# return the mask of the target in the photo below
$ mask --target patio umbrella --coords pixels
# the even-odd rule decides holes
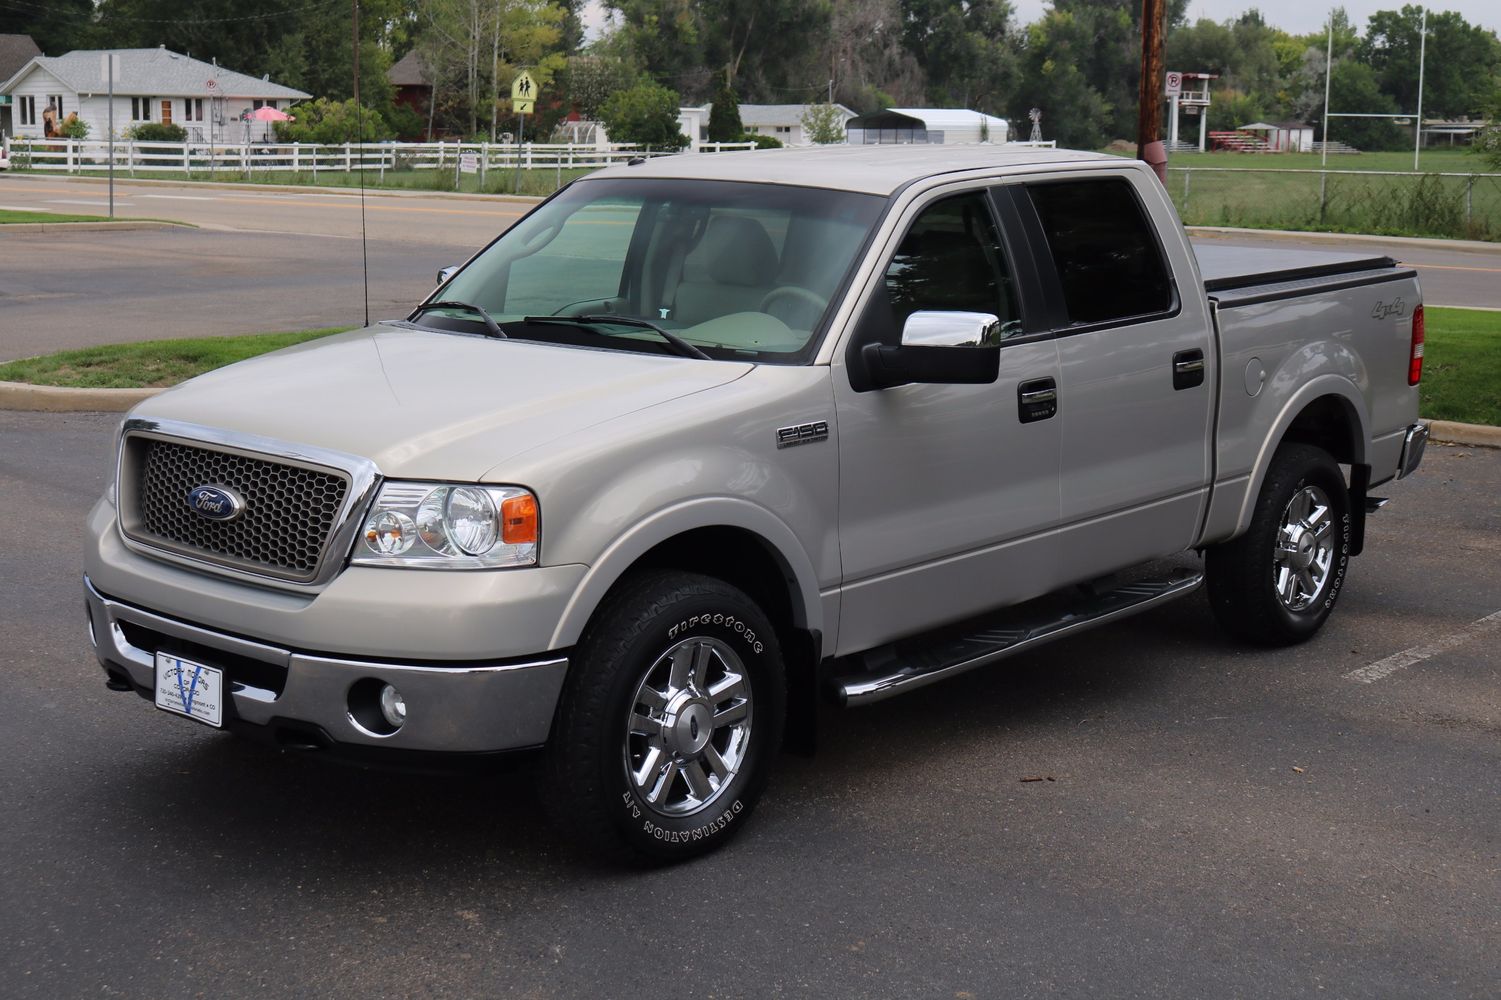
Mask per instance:
[[[285,121],[295,121],[295,117],[270,106],[263,106],[246,113],[241,117],[247,124],[247,142],[249,133],[249,121],[267,123]],[[264,136],[269,141],[271,133],[269,124],[265,126]]]

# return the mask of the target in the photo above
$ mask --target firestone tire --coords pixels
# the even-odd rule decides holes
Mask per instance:
[[[1316,634],[1332,611],[1344,584],[1348,567],[1352,525],[1347,488],[1337,462],[1326,452],[1309,444],[1283,444],[1274,455],[1257,501],[1250,527],[1244,535],[1208,550],[1205,563],[1211,606],[1220,625],[1233,636],[1252,643],[1274,646],[1302,643]]]
[[[578,643],[540,772],[542,800],[559,829],[594,852],[660,864],[686,860],[722,847],[745,825],[765,785],[781,742],[786,710],[786,682],[778,637],[764,613],[741,591],[715,578],[676,571],[649,571],[623,582],[605,602]]]

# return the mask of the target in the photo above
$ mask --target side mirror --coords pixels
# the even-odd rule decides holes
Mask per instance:
[[[444,285],[459,269],[459,265],[453,265],[439,269],[436,276],[436,281],[437,285]]]
[[[997,380],[999,372],[999,344],[1002,328],[999,318],[991,313],[920,311],[912,314],[903,327],[900,346],[867,343],[861,350],[861,358],[869,375],[872,388],[888,388],[906,384],[990,384]]]

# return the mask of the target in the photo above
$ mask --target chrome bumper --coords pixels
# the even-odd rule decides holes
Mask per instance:
[[[121,624],[186,643],[211,666],[225,666],[231,692],[230,718],[262,727],[283,721],[316,725],[337,743],[420,751],[475,753],[531,747],[545,743],[568,665],[563,656],[521,663],[436,666],[377,662],[306,654],[225,634],[147,612],[102,596],[85,576],[84,585],[90,638],[98,659],[108,673],[125,676],[140,691],[155,687],[155,650],[133,645]],[[367,679],[393,684],[402,693],[407,709],[406,722],[395,732],[383,735],[362,727],[352,715],[349,698],[354,684]],[[280,692],[237,680],[234,664],[248,659],[286,674]],[[216,652],[226,660],[214,663]]]
[[[1404,478],[1416,470],[1422,459],[1429,436],[1429,430],[1427,424],[1417,423],[1407,429],[1399,462],[1397,479]]]

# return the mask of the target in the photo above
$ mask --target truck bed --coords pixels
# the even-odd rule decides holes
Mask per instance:
[[[1298,249],[1255,248],[1216,244],[1194,243],[1193,247],[1198,260],[1206,291],[1211,294],[1234,291],[1252,287],[1350,275],[1395,267],[1397,262],[1386,255]]]

